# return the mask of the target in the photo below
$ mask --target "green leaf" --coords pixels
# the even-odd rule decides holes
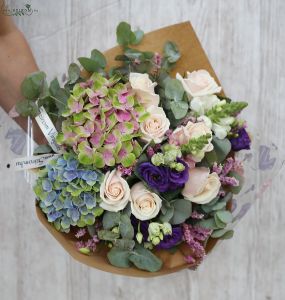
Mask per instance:
[[[181,101],[183,97],[184,91],[184,89],[180,81],[176,79],[168,79],[165,84],[165,95],[166,97],[175,101]]]
[[[122,268],[129,268],[130,266],[129,258],[130,254],[131,253],[127,250],[123,250],[116,247],[114,247],[108,252],[107,257],[110,263],[114,266]]]
[[[107,62],[105,57],[103,53],[96,49],[93,49],[91,53],[91,59],[95,62],[97,63],[98,67],[98,69],[104,69],[106,66]]]
[[[233,219],[233,217],[231,213],[231,212],[224,210],[222,211],[220,211],[216,212],[215,216],[222,222],[226,224],[231,223]]]
[[[134,30],[135,39],[131,41],[132,46],[133,45],[136,45],[140,43],[143,38],[144,34],[145,33],[141,30],[139,29],[135,31]]]
[[[219,139],[214,136],[213,135],[212,144],[213,144],[215,153],[216,153],[217,161],[216,161],[218,164],[224,161],[227,156],[231,150],[231,144],[229,140],[227,139],[222,139],[224,140]]]
[[[120,234],[118,233],[107,230],[100,230],[99,229],[98,234],[99,239],[109,241],[114,241],[114,240],[119,238],[120,236]]]
[[[174,208],[174,212],[173,216],[170,221],[171,224],[180,224],[184,222],[185,220],[189,218],[192,212],[192,202],[184,199],[178,199],[171,202]]]
[[[181,56],[179,50],[177,46],[174,42],[169,41],[165,43],[164,48],[164,54],[167,59],[169,63],[175,63],[180,57]]]
[[[117,27],[116,32],[117,38],[117,42],[119,45],[126,46],[130,44],[132,40],[133,41],[136,41],[136,37],[134,33],[131,31],[131,27],[128,23],[124,22],[121,22]]]
[[[79,57],[78,60],[84,69],[89,72],[94,73],[92,72],[97,72],[98,70],[98,64],[90,58],[84,57]]]
[[[137,245],[134,250],[129,257],[129,260],[134,263],[135,266],[140,269],[145,270],[152,272],[155,272],[159,270],[162,266],[162,261],[157,257],[150,251],[146,249],[141,246]]]
[[[60,89],[60,86],[57,78],[55,78],[51,81],[49,89],[50,93],[53,97],[56,97],[57,94]]]
[[[21,92],[24,97],[29,100],[37,100],[37,99],[41,94],[43,90],[45,82],[46,76],[47,75],[43,72],[39,71],[30,74],[24,79],[21,85]]]
[[[216,152],[213,150],[209,152],[206,152],[205,155],[205,159],[207,162],[210,168],[211,167],[218,161],[216,160],[218,160]]]
[[[234,232],[233,230],[219,229],[221,230],[215,230],[211,235],[212,238],[226,239],[230,239],[233,236]]]
[[[75,63],[71,63],[68,70],[69,83],[72,84],[73,84],[79,79],[80,75],[80,70],[79,66]]]
[[[119,225],[120,221],[120,212],[112,212],[106,211],[103,216],[103,228],[107,230]]]
[[[173,114],[175,118],[176,119],[178,120],[184,118],[186,115],[188,111],[189,105],[188,107],[188,103],[180,101],[181,102],[175,102],[173,101],[170,103],[170,107]]]
[[[205,228],[212,229],[219,229],[216,224],[214,218],[208,218],[210,219],[205,219],[198,222],[197,221],[197,225],[198,225]]]
[[[171,206],[167,208],[166,208],[163,214],[161,210],[161,213],[159,217],[159,219],[162,223],[165,222],[169,222],[173,216],[174,214],[174,208],[175,207]]]
[[[123,239],[133,239],[134,235],[134,229],[131,223],[130,219],[131,218],[127,215],[122,214],[120,219],[119,230],[121,235]]]
[[[44,145],[40,145],[34,150],[33,154],[35,155],[40,154],[50,153],[52,152],[52,148],[48,145],[46,144],[42,144]]]
[[[16,104],[16,110],[21,116],[26,117],[30,116],[31,117],[36,117],[39,113],[38,106],[33,101],[29,100],[22,100]]]
[[[114,246],[120,249],[131,250],[135,247],[135,241],[130,239],[116,239],[114,242]]]
[[[226,227],[227,225],[227,224],[223,222],[218,218],[216,214],[214,216],[214,220],[217,227],[217,228],[221,228],[222,229]]]

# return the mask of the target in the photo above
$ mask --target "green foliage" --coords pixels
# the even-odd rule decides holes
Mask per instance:
[[[230,191],[234,194],[239,194],[243,186],[244,182],[244,177],[237,173],[233,171],[231,171],[228,175],[229,177],[233,177],[237,179],[239,181],[239,185],[237,186],[232,186],[230,187]]]
[[[119,247],[114,247],[108,252],[107,257],[109,261],[113,266],[123,268],[129,268],[131,265],[129,259],[130,253],[128,250],[117,248]]]
[[[105,211],[102,222],[103,222],[103,228],[107,230],[112,229],[114,227],[119,225],[120,221],[120,212],[113,212]]]
[[[211,138],[211,136],[210,134],[206,134],[199,137],[190,139],[188,143],[181,146],[181,149],[182,153],[187,154],[196,154],[204,148],[209,142],[209,138]]]
[[[229,140],[227,139],[222,139],[224,140],[219,139],[214,136],[213,135],[212,143],[214,147],[214,149],[212,152],[212,158],[211,162],[212,162],[214,158],[216,163],[217,162],[218,164],[224,161],[230,152],[231,150],[231,144]],[[208,155],[206,159],[210,158],[209,157]]]
[[[180,81],[176,79],[170,79],[166,81],[165,86],[165,96],[168,98],[177,102],[177,101],[181,101],[183,99],[184,89]]]
[[[233,238],[232,237],[234,233],[234,231],[232,230],[222,229],[218,229],[220,230],[215,230],[211,235],[212,238],[227,239]]]
[[[127,215],[122,214],[120,219],[119,228],[120,233],[123,239],[127,239],[132,240],[134,236],[134,229],[131,223],[130,219],[131,218]]]
[[[139,44],[141,41],[144,35],[143,31],[139,30],[135,31],[132,31],[131,27],[128,23],[124,22],[121,22],[117,27],[116,31],[117,39],[118,44],[122,46],[135,45]]]
[[[104,69],[105,68],[107,63],[105,57],[99,50],[95,49],[91,51],[91,58],[83,57],[78,58],[78,60],[85,70],[92,73],[95,72],[97,72]]]
[[[44,72],[40,71],[29,74],[25,79],[24,79],[21,85],[21,92],[22,94],[26,99],[36,101],[43,92],[44,90],[46,75]]]
[[[165,43],[164,48],[164,55],[167,61],[168,62],[172,64],[173,63],[177,62],[181,56],[179,50],[177,46],[174,42],[169,41]]]
[[[210,118],[213,123],[219,123],[222,119],[230,116],[234,116],[240,112],[242,110],[249,104],[245,102],[227,102],[223,99],[219,104],[214,106],[213,108],[206,112],[206,116]]]
[[[192,212],[192,202],[184,199],[177,199],[172,201],[171,203],[174,209],[172,219],[171,217],[170,224],[180,224],[184,222],[185,220],[189,218]]]
[[[22,100],[16,104],[16,110],[21,116],[26,117],[30,116],[32,117],[36,117],[39,113],[38,107],[35,102],[34,102],[31,100]]]
[[[137,268],[151,272],[155,272],[159,270],[162,266],[162,261],[157,257],[150,251],[141,246],[137,245],[136,245],[135,249],[131,253],[129,257],[129,259]]]
[[[69,83],[72,84],[76,83],[77,81],[80,77],[80,71],[81,73],[79,66],[77,64],[73,63],[71,63],[68,69],[68,73]]]
[[[33,154],[35,155],[42,154],[51,153],[53,151],[51,147],[50,146],[46,144],[41,144],[43,145],[39,145],[34,151]]]

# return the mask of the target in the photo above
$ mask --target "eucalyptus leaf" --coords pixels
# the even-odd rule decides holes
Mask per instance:
[[[24,97],[29,100],[33,100],[36,101],[41,94],[43,90],[46,78],[46,74],[42,71],[38,71],[30,74],[26,76],[21,85],[21,92]]]
[[[226,210],[222,210],[224,211],[220,211],[216,212],[215,216],[222,222],[227,224],[232,222],[233,218],[232,214],[230,214],[232,213]]]
[[[171,202],[174,208],[174,211],[173,216],[170,221],[171,224],[180,224],[184,222],[185,220],[189,218],[192,212],[192,205],[191,201],[183,199],[178,199]]]
[[[234,232],[233,230],[221,229],[219,230],[215,230],[211,235],[212,238],[226,239],[230,239],[233,236]]]
[[[98,232],[98,236],[100,240],[113,241],[119,238],[120,236],[120,234],[118,233],[107,230],[99,230]]]
[[[166,97],[175,101],[181,101],[183,97],[184,91],[184,89],[180,81],[176,79],[170,79],[166,81],[165,88],[165,95]]]
[[[218,218],[216,214],[214,214],[214,220],[217,227],[218,228],[222,229],[226,227],[228,225],[222,221]]]
[[[210,219],[205,219],[198,222],[197,221],[197,225],[198,225],[205,228],[212,229],[219,229],[216,224],[214,218],[208,218]]]
[[[98,69],[104,69],[106,66],[107,62],[105,57],[103,53],[96,49],[93,49],[91,53],[91,59],[95,62],[97,63],[98,67]]]
[[[135,31],[134,30],[135,39],[131,41],[132,45],[136,45],[140,43],[143,38],[144,34],[145,33],[141,30],[139,29]]]
[[[36,103],[31,100],[22,100],[16,104],[16,110],[21,116],[26,117],[30,116],[31,117],[35,117],[39,114],[39,110],[37,105],[36,104]]]
[[[131,250],[135,247],[135,241],[131,239],[116,239],[114,242],[114,246],[120,249]]]
[[[112,212],[106,211],[103,216],[103,221],[102,219],[103,227],[104,229],[108,230],[113,228],[114,227],[119,225],[120,221],[120,212]]]
[[[130,41],[135,41],[136,39],[136,37],[134,33],[132,33],[131,28],[131,27],[128,23],[124,22],[121,22],[117,27],[116,32],[117,38],[117,42],[119,45],[126,46],[132,42]]]
[[[79,66],[75,63],[71,63],[69,66],[68,71],[69,82],[70,84],[74,84],[80,77],[80,70]]]
[[[127,250],[120,249],[116,247],[114,247],[108,252],[107,257],[110,263],[114,266],[122,268],[129,268],[130,266],[129,258],[130,254],[131,253]]]
[[[157,257],[150,251],[141,246],[137,245],[129,257],[129,259],[137,268],[151,272],[155,272],[159,270],[162,266],[162,261]]]
[[[85,70],[92,73],[95,72],[97,72],[99,69],[99,67],[96,61],[92,60],[91,58],[83,57],[79,57],[78,60]]]
[[[214,147],[214,151],[215,151],[217,157],[217,161],[216,161],[218,164],[224,161],[227,156],[231,150],[231,144],[229,140],[227,139],[222,139],[224,140],[219,139],[214,136],[213,135],[212,143]]]
[[[164,48],[164,54],[167,59],[170,63],[175,63],[180,57],[181,56],[179,50],[177,46],[174,42],[169,41],[165,43]]]
[[[170,107],[173,114],[175,118],[175,119],[179,120],[185,117],[188,111],[188,107],[189,107],[187,103],[185,102],[179,101],[181,102],[176,102],[172,101],[170,104]]]
[[[119,230],[122,237],[122,238],[127,239],[133,239],[134,235],[134,229],[131,223],[130,218],[128,215],[123,214],[120,218]]]

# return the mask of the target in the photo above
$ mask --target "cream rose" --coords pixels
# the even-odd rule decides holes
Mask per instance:
[[[100,196],[103,201],[99,205],[105,210],[115,212],[119,211],[124,209],[130,199],[130,189],[126,180],[123,179],[118,171],[115,169],[111,172],[107,172],[105,176],[104,180],[100,188]]]
[[[205,95],[207,96],[195,97],[191,100],[190,107],[192,111],[194,111],[200,116],[204,115],[205,113],[211,109],[217,104],[221,101],[220,100],[216,95]]]
[[[189,169],[189,178],[184,187],[182,191],[184,198],[198,204],[204,204],[208,203],[212,200],[218,195],[221,185],[218,175],[214,172],[210,174],[210,169],[203,167]]]
[[[199,71],[187,72],[186,78],[183,78],[178,72],[176,75],[176,79],[180,80],[184,88],[184,89],[190,97],[194,97],[201,96],[210,95],[221,92],[221,87],[217,85],[217,84],[214,79],[209,73],[208,71],[204,70],[197,70]]]
[[[209,134],[210,134],[210,138],[208,140],[208,144],[204,146],[205,147],[194,156],[192,154],[192,159],[196,162],[200,162],[203,158],[205,154],[205,152],[209,152],[213,150],[213,146],[211,142],[212,140],[212,132],[211,130],[204,121],[199,122],[195,123],[189,121],[186,126],[182,126],[174,130],[170,137],[170,143],[175,144],[180,146],[181,145],[186,144],[193,138],[197,138],[204,135]]]
[[[145,121],[141,123],[140,128],[143,135],[142,134],[142,139],[147,142],[150,142],[152,139],[155,143],[159,143],[162,142],[164,135],[165,134],[168,129],[169,131],[170,122],[166,116],[165,112],[164,111],[161,107],[157,107],[152,105],[147,108],[147,111],[150,115]]]
[[[142,221],[151,219],[157,216],[160,210],[162,203],[162,201],[157,194],[151,192],[146,188],[142,182],[137,182],[131,189],[131,211],[134,216],[138,219]]]
[[[159,95],[155,94],[155,93],[154,89],[157,84],[156,82],[152,82],[149,78],[149,74],[134,73],[130,73],[129,78],[130,83],[133,90],[138,98],[138,101],[146,108],[152,105],[157,106],[158,106],[159,102]]]

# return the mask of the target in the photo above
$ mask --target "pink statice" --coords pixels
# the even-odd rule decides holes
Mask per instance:
[[[75,235],[75,237],[79,239],[79,238],[84,236],[86,233],[87,232],[85,228],[81,228],[83,229],[79,229]]]
[[[233,186],[239,186],[239,181],[235,177],[229,176],[229,173],[233,171],[237,173],[241,176],[243,175],[243,167],[241,162],[234,159],[235,158],[230,157],[228,158],[227,158],[223,165],[215,163],[213,166],[212,171],[217,173],[219,176],[220,181],[222,185]]]
[[[197,265],[202,261],[206,254],[204,246],[202,244],[210,235],[213,231],[199,226],[195,226],[188,224],[184,223],[183,226],[183,233],[185,242],[187,243],[192,252],[192,254],[188,256],[185,257],[185,259],[188,263]]]
[[[203,219],[204,215],[205,214],[198,213],[197,211],[193,211],[191,215],[192,220],[193,219],[198,219],[196,220]]]
[[[153,57],[153,61],[157,68],[160,68],[162,63],[162,57],[160,53],[156,52]]]

